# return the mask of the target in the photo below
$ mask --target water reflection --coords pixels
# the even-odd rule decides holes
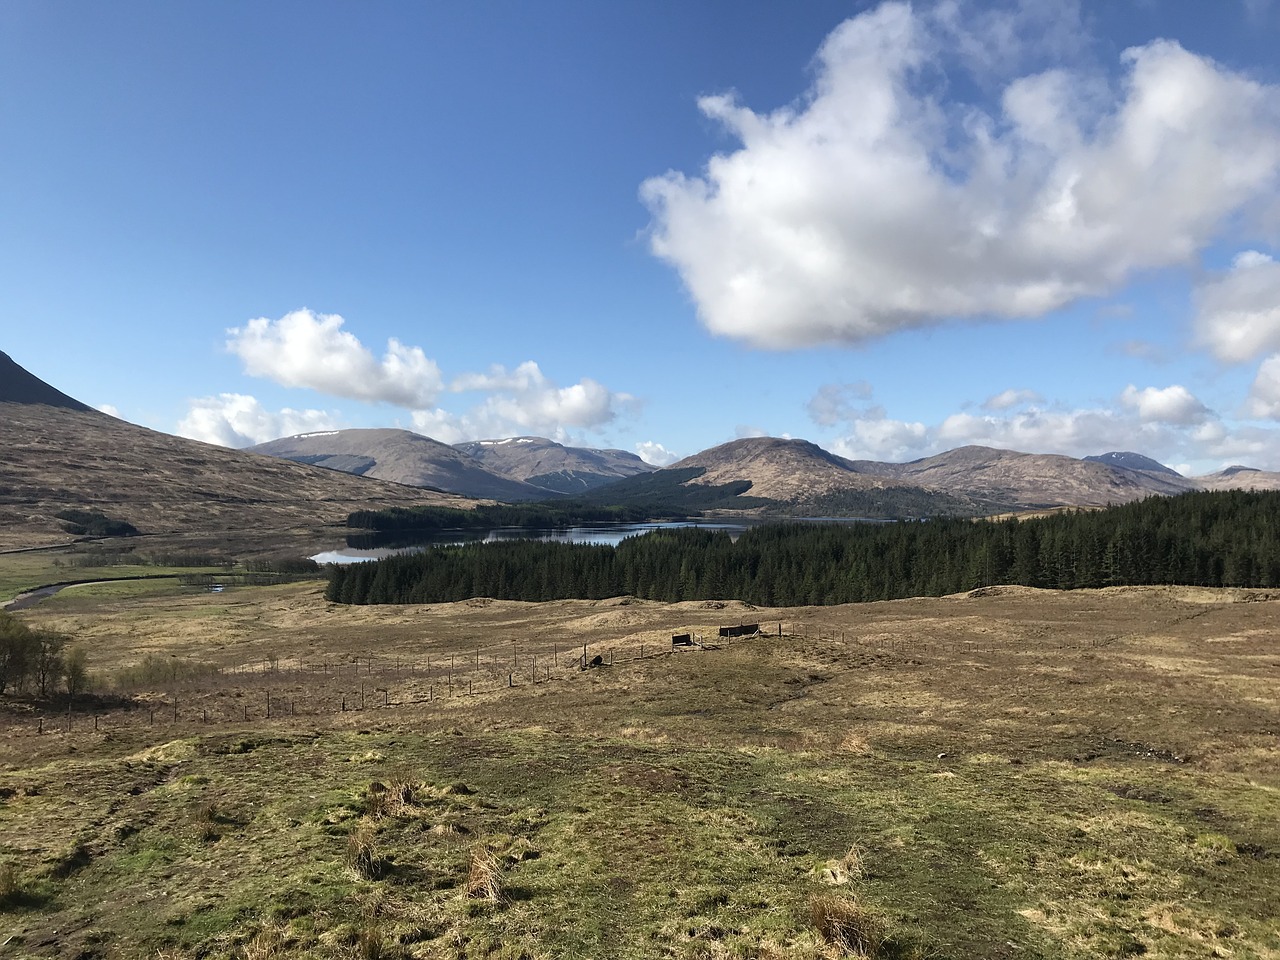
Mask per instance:
[[[399,534],[355,534],[348,536],[348,547],[315,555],[311,558],[318,563],[348,563],[379,559],[395,554],[423,551],[435,546],[528,539],[547,541],[615,546],[626,538],[660,530],[695,527],[710,530],[725,530],[734,539],[752,524],[748,521],[664,521],[659,522],[587,524],[553,529],[509,527],[423,531],[411,535]]]

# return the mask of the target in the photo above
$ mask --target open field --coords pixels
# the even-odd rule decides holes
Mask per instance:
[[[533,604],[479,600],[417,607],[341,607],[323,602],[319,583],[202,594],[144,583],[78,588],[21,613],[26,622],[75,635],[110,696],[68,715],[12,701],[0,722],[0,931],[0,957],[839,957],[1280,957],[1280,599],[1256,592],[1133,587],[1065,593],[994,587],[964,597],[760,611],[735,602],[663,604],[624,599]],[[715,639],[717,625],[760,622],[765,634],[728,643]],[[670,634],[691,631],[717,648],[671,653]],[[583,643],[600,668],[578,669]]]

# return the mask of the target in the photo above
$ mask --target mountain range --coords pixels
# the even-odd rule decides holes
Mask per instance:
[[[410,431],[398,429],[349,429],[301,434],[249,447],[249,451],[384,480],[510,502],[542,500],[565,494],[580,494],[620,479],[655,470],[637,456],[623,451],[568,447],[546,438],[526,437],[472,441],[451,446]]]
[[[451,446],[406,430],[378,429],[329,431],[284,438],[246,450],[233,450],[160,433],[100,413],[42,381],[0,352],[0,550],[68,540],[57,512],[86,508],[135,525],[142,533],[188,544],[235,543],[258,553],[339,537],[347,514],[357,509],[421,505],[469,507],[481,499],[517,502],[585,495],[606,503],[615,484],[620,497],[650,476],[666,489],[695,485],[734,486],[743,498],[743,512],[797,516],[855,515],[884,516],[973,515],[1074,506],[1091,507],[1201,489],[1280,489],[1280,474],[1237,465],[1204,477],[1185,477],[1140,453],[1112,452],[1082,459],[969,446],[905,463],[846,459],[804,440],[767,438],[733,440],[682,460],[664,472],[623,451],[570,447],[537,436],[481,440]],[[733,498],[718,506],[733,511]]]
[[[979,446],[966,446],[905,463],[846,459],[805,440],[762,437],[733,440],[686,458],[664,469],[698,472],[684,484],[719,485],[750,482],[744,496],[755,502],[743,511],[803,515],[919,516],[933,514],[969,514],[1119,504],[1152,495],[1172,495],[1198,489],[1280,489],[1280,474],[1236,466],[1205,477],[1186,477],[1146,456],[1131,452],[1113,452],[1081,459],[1052,454],[1031,454]],[[564,494],[588,495],[594,501],[608,500],[614,483],[620,495],[629,495],[635,485],[626,481],[659,470],[622,451],[568,447],[544,438],[526,437],[475,441],[449,446],[404,430],[345,430],[292,437],[260,445],[251,450],[399,482],[428,485],[458,494],[516,501],[543,500]],[[762,498],[773,506],[759,507]]]

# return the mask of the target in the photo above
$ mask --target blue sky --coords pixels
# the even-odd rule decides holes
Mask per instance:
[[[894,3],[634,2],[316,3],[53,3],[10,0],[0,13],[0,349],[53,385],[137,424],[233,446],[332,427],[403,426],[448,441],[525,434],[637,451],[660,464],[742,435],[802,436],[847,456],[904,461],[968,443],[1077,455],[1131,448],[1195,474],[1238,463],[1280,470],[1280,6],[1263,0],[1031,0]]]

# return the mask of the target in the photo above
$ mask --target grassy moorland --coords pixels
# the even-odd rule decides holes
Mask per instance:
[[[32,626],[70,633],[88,650],[102,697],[73,709],[8,699],[0,723],[0,957],[193,957],[811,958],[843,956],[1077,958],[1108,956],[1277,958],[1280,949],[1280,598],[1257,592],[1157,587],[1064,592],[998,587],[950,598],[762,611],[734,602],[568,601],[544,604],[487,601],[357,608],[324,603],[320,584],[238,589],[215,595],[138,582],[72,590],[20,614]],[[759,621],[767,633],[752,639],[712,642],[717,625]],[[690,631],[719,646],[671,653],[670,634]],[[603,665],[579,670],[582,643]]]

